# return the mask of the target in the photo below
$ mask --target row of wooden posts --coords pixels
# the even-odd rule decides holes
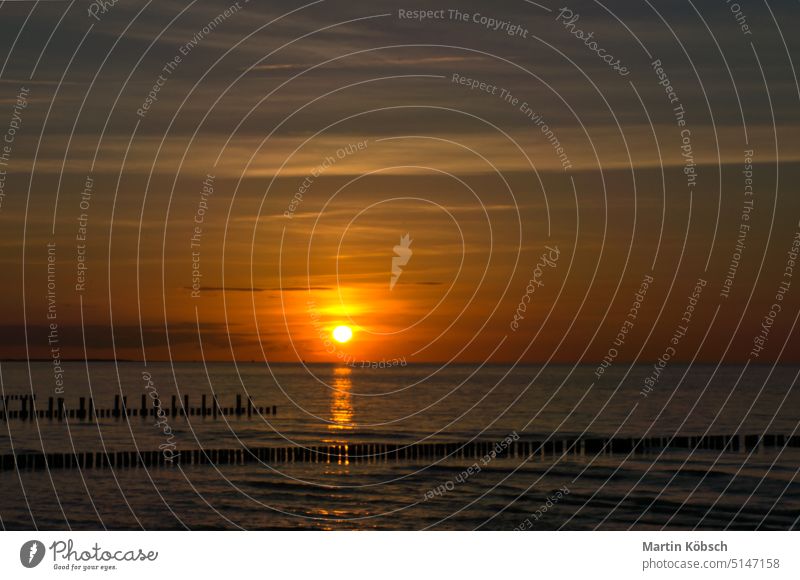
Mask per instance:
[[[251,463],[263,463],[270,464],[292,462],[331,463],[372,463],[394,461],[431,461],[445,459],[472,461],[498,458],[509,458],[521,461],[563,456],[591,456],[617,454],[647,454],[670,450],[703,450],[721,452],[751,451],[766,448],[800,447],[800,436],[766,435],[729,435],[629,438],[590,438],[541,441],[515,441],[501,448],[493,441],[401,444],[381,443],[361,443],[313,446],[278,446],[177,450],[170,452],[169,458],[159,450],[134,451],[12,454],[0,456],[0,470],[6,471],[18,469],[123,468],[186,465],[239,465]]]
[[[92,397],[79,397],[77,408],[66,408],[64,398],[48,397],[46,408],[37,408],[37,395],[27,395],[7,396],[1,399],[0,420],[5,421],[15,420],[30,421],[35,419],[56,420],[75,419],[81,421],[101,419],[121,419],[131,417],[155,417],[158,411],[151,398],[142,393],[139,407],[129,408],[127,396],[114,395],[113,407],[97,408]],[[211,396],[211,405],[206,394],[202,394],[200,407],[191,407],[189,394],[186,394],[180,406],[177,396],[171,395],[171,406],[162,405],[164,414],[169,417],[179,417],[194,416],[215,419],[225,416],[250,417],[261,415],[276,415],[277,406],[256,406],[251,397],[247,397],[243,404],[243,395],[237,393],[235,406],[221,407],[215,394]],[[10,401],[19,401],[19,408],[13,410]]]

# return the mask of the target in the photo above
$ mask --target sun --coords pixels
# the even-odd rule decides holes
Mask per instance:
[[[345,343],[351,340],[353,333],[352,329],[347,326],[337,326],[332,333],[333,337],[337,342],[341,343]]]

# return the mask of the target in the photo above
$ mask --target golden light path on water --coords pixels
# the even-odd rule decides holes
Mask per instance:
[[[353,430],[353,420],[354,412],[351,393],[352,387],[352,379],[351,381],[352,368],[345,366],[339,366],[334,368],[334,374],[333,381],[331,385],[331,408],[330,417],[331,423],[328,424],[328,429],[335,432],[349,430]]]

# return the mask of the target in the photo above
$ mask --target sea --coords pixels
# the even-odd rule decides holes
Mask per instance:
[[[392,445],[485,442],[489,449],[500,449],[510,441],[569,441],[582,438],[782,435],[788,443],[796,435],[800,419],[799,368],[786,366],[669,365],[654,376],[653,365],[613,366],[598,378],[595,366],[563,365],[394,364],[381,369],[354,365],[181,362],[65,362],[59,386],[51,362],[0,362],[0,392],[7,411],[21,411],[35,394],[36,417],[0,419],[0,455],[169,450],[171,460],[155,466],[10,468],[0,470],[0,527],[9,530],[168,530],[203,529],[360,530],[656,530],[791,529],[800,527],[800,448],[786,444],[733,449],[651,449],[641,453],[583,450],[574,453],[490,454],[481,457],[435,456],[397,460],[378,455],[354,462],[331,457],[308,462],[287,458],[238,464],[199,464],[181,459],[196,449],[305,448],[312,446]],[[50,398],[63,399],[64,418],[46,417]],[[94,408],[111,415],[90,418],[78,411],[91,399]],[[188,396],[188,416],[171,414],[172,405],[182,408]],[[160,406],[165,417],[151,415]]]

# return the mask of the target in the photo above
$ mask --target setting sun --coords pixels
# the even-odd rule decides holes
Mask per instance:
[[[347,326],[337,326],[333,331],[333,337],[337,342],[344,343],[348,342],[352,338],[353,334],[352,329]]]

